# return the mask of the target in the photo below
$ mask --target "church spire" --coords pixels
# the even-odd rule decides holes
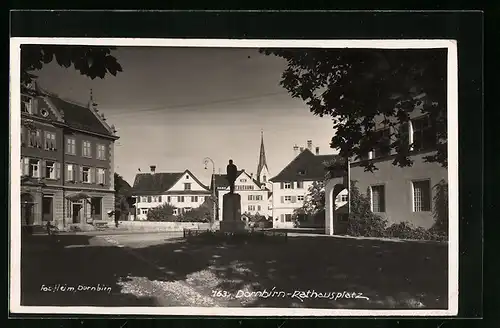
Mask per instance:
[[[261,138],[260,153],[258,166],[257,171],[257,177],[260,181],[261,176],[261,172],[265,167],[267,171],[268,170],[265,153],[263,135],[263,130],[261,130]]]

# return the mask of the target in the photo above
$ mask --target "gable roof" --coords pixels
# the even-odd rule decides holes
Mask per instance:
[[[199,184],[204,188],[208,190],[208,187],[199,181],[188,169],[183,172],[157,173],[140,173],[136,175],[132,189],[132,194],[151,195],[155,195],[160,194],[167,191],[171,188],[187,173]],[[194,191],[190,191],[189,193],[194,193]]]
[[[276,182],[299,181],[313,181],[324,180],[327,170],[324,163],[341,158],[339,155],[315,155],[307,148],[298,155],[278,174],[269,181]]]
[[[212,180],[211,184],[210,189],[213,190],[213,183],[215,179],[215,184],[217,189],[223,189],[229,187],[229,184],[227,178],[227,174],[215,174]],[[260,187],[260,183],[255,179],[250,176],[244,169],[237,171],[237,178],[238,178],[243,174],[245,174],[248,178],[252,180],[253,183]]]
[[[108,136],[115,137],[111,131],[101,122],[92,109],[60,98],[52,94],[46,93],[44,96],[62,115],[65,124],[72,128],[86,131]]]

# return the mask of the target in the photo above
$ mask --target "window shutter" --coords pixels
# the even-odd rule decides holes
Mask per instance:
[[[79,174],[79,182],[83,182],[83,167],[81,166],[77,166]],[[76,170],[76,165],[75,168]]]
[[[283,214],[280,215],[281,221],[282,222],[286,221],[285,220],[285,215]]]
[[[56,172],[55,171],[56,177],[56,179],[60,179],[60,163],[56,162],[55,164],[55,168]]]
[[[281,196],[281,203],[284,203],[284,196]]]
[[[25,157],[24,160],[24,173],[25,175],[29,175],[29,158]]]
[[[40,160],[39,165],[39,173],[38,177],[42,177],[44,178],[48,177],[46,175],[45,169],[46,165],[45,160]]]
[[[90,183],[95,183],[96,181],[96,176],[95,178],[96,172],[96,168],[92,168],[94,167],[90,168]]]
[[[296,201],[296,196],[292,196],[291,201],[293,203],[297,202]]]
[[[292,189],[294,189],[295,182],[293,181],[290,182],[291,188]]]
[[[284,184],[282,181],[280,184],[280,189],[284,189]]]
[[[65,169],[64,173],[65,181],[69,181],[70,180],[68,167],[67,163],[64,167],[64,171]]]
[[[159,198],[159,202],[162,202],[162,196],[160,194]]]

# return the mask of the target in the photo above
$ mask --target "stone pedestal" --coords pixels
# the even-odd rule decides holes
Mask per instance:
[[[238,194],[229,194],[231,193],[223,195],[223,207],[222,220],[220,223],[220,231],[227,232],[236,232],[245,230],[245,223],[241,219],[241,196]]]

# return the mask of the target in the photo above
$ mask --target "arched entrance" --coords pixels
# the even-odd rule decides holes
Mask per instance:
[[[337,227],[336,217],[335,200],[338,194],[346,188],[343,179],[332,179],[327,181],[325,188],[325,234],[330,235],[334,235],[335,231]],[[343,205],[340,211],[342,212],[346,211]]]
[[[34,211],[33,209],[35,204],[34,199],[34,197],[29,193],[25,193],[21,194],[21,224],[29,226],[33,225],[34,219]]]

